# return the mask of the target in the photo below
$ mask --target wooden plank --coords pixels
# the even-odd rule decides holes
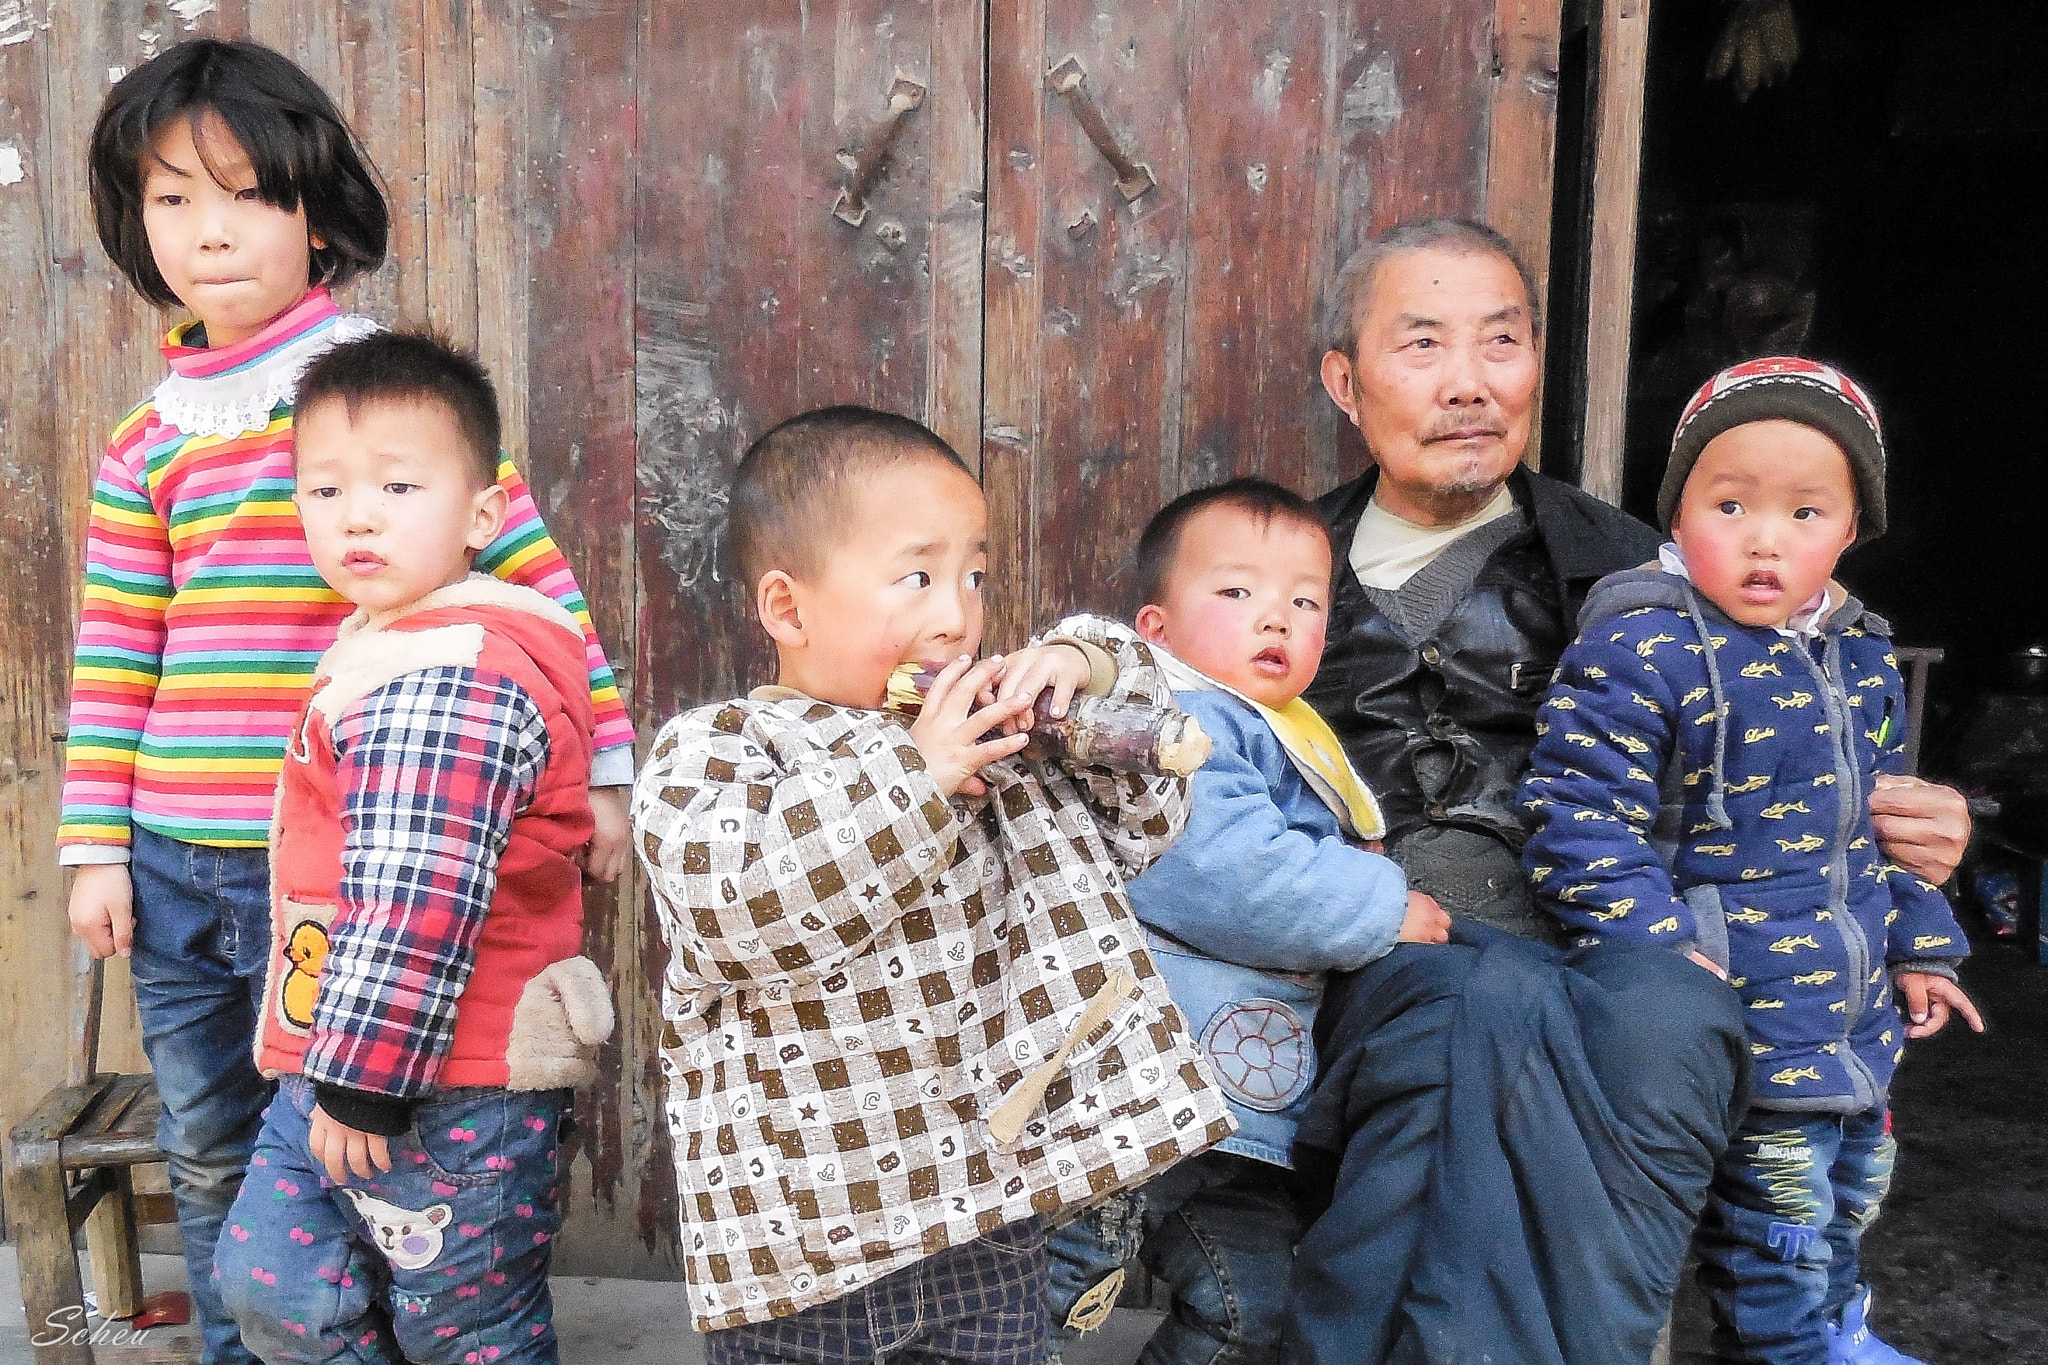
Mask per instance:
[[[1372,234],[1405,219],[1428,216],[1479,216],[1485,209],[1491,82],[1494,60],[1494,0],[1450,0],[1443,5],[1386,7],[1356,0],[1336,14],[1331,39],[1336,54],[1324,115],[1330,131],[1323,162],[1322,251],[1321,295],[1354,249]],[[1356,475],[1368,460],[1355,430],[1326,399],[1312,403],[1318,472],[1328,474],[1324,486]]]
[[[986,213],[985,149],[988,11],[985,6],[942,2],[932,5],[929,182],[931,300],[926,391],[927,421],[971,466],[979,467],[981,453],[984,317],[982,262]]]
[[[1322,254],[1316,242],[1318,169],[1325,129],[1327,14],[1311,7],[1273,6],[1262,11],[1210,0],[1190,15],[1189,87],[1204,97],[1189,101],[1189,304],[1183,345],[1182,448],[1164,475],[1163,497],[1238,474],[1260,474],[1310,494],[1323,491],[1312,453],[1311,428],[1320,351],[1315,334]]]
[[[1490,95],[1489,147],[1486,163],[1485,213],[1487,221],[1514,243],[1536,280],[1538,316],[1546,319],[1554,182],[1561,0],[1496,0],[1494,23],[1496,53]],[[1525,463],[1539,466],[1543,396],[1539,390]]]
[[[1128,611],[1133,533],[1160,503],[1162,471],[1170,468],[1181,443],[1182,344],[1187,304],[1187,196],[1189,181],[1185,10],[1179,0],[1148,0],[1106,12],[1078,0],[1047,0],[1036,101],[1043,104],[1037,165],[1045,190],[1039,213],[1013,247],[992,241],[989,270],[1040,275],[1040,306],[1028,342],[1042,350],[1042,389],[1032,447],[1032,574],[1027,583],[1028,624],[1036,628],[1077,607]],[[1070,56],[1079,59],[1090,98],[1125,158],[1149,167],[1154,185],[1136,201],[1126,202],[1115,170],[1093,143],[1072,103],[1046,89],[1044,73]],[[991,123],[1008,112],[992,107]]]
[[[1015,268],[1036,248],[1046,201],[1045,182],[1039,168],[1049,111],[1044,87],[1046,0],[1019,0],[991,7],[988,42],[987,208],[984,255],[984,364],[981,474],[989,509],[991,587],[986,635],[990,648],[1010,649],[1029,634],[1034,614],[1031,586],[1036,582],[1036,513],[1033,492],[1045,359],[1039,336],[1043,279],[1036,270]]]
[[[421,0],[421,15],[424,211],[425,322],[464,350],[477,347],[479,278],[477,218],[478,167],[474,110],[476,78],[470,0]]]
[[[744,595],[723,555],[724,503],[731,470],[751,437],[801,407],[797,356],[803,325],[799,218],[829,211],[821,190],[806,194],[805,180],[841,176],[826,147],[824,164],[806,163],[801,141],[806,33],[800,4],[647,8],[641,42],[643,68],[668,74],[640,85],[639,122],[645,146],[662,149],[639,164],[635,369],[637,389],[640,595],[638,694],[650,722],[700,700],[769,679],[765,638],[747,621]]]
[[[933,208],[928,182],[934,126],[959,116],[932,99],[931,14],[928,5],[884,0],[840,0],[813,8],[806,22],[798,84],[803,102],[795,147],[800,191],[794,234],[799,263],[798,406],[851,402],[924,416],[930,369],[929,265]],[[842,161],[886,136],[897,125],[878,179],[865,198],[867,214],[857,227],[832,212],[846,176]],[[890,115],[892,91],[898,78],[918,107]]]
[[[102,1171],[108,1186],[85,1221],[85,1235],[99,1313],[103,1318],[121,1320],[134,1317],[142,1309],[143,1289],[139,1243],[136,1237],[132,1180],[127,1166]]]
[[[71,944],[64,909],[67,886],[52,852],[60,802],[68,676],[92,480],[111,424],[158,378],[160,320],[114,273],[92,233],[82,148],[110,80],[144,58],[145,5],[55,6],[26,0],[0,47],[0,141],[20,156],[20,179],[0,187],[0,350],[0,463],[12,495],[0,513],[0,557],[6,560],[0,634],[8,642],[0,720],[0,883],[8,902],[0,921],[0,1017],[38,1022],[19,1031],[0,1085],[0,1126],[11,1125],[67,1074],[68,1029],[49,1013],[49,983],[66,978]],[[108,973],[113,998],[103,1050],[110,1066],[140,1063],[124,963]]]
[[[32,5],[12,14],[0,11],[0,203],[0,461],[9,496],[0,501],[0,637],[9,643],[0,662],[0,906],[0,962],[61,969],[65,938],[64,885],[51,856],[62,771],[61,743],[53,733],[66,695],[70,621],[69,556],[55,549],[65,532],[64,497],[69,481],[52,455],[60,441],[54,356],[46,339],[57,331],[44,207],[51,192],[51,143],[45,119],[51,37],[39,28],[41,11]],[[49,976],[16,969],[0,973],[0,1015],[15,1021],[45,1020],[44,1027],[17,1033],[7,1076],[0,1076],[0,1125],[9,1128],[46,1090],[66,1079],[64,1027],[48,1020]]]
[[[526,474],[553,533],[572,563],[629,704],[634,676],[634,495],[633,232],[637,13],[625,0],[582,0],[529,11],[517,76],[524,93],[526,178],[517,206],[529,236],[526,367],[509,381],[526,393]],[[621,1023],[599,1058],[599,1077],[578,1103],[579,1128],[562,1149],[564,1230],[557,1261],[566,1273],[661,1274],[672,1265],[673,1226],[642,1226],[629,1214],[648,1194],[640,1087],[651,1068],[650,986],[642,960],[643,921],[637,888],[630,879],[617,888],[587,888],[585,951],[608,975]]]
[[[527,143],[527,85],[519,76],[525,45],[524,20],[531,7],[516,0],[471,0],[471,141],[473,149],[476,339],[477,355],[496,379],[507,452],[523,469],[527,455],[527,397],[525,384],[509,381],[527,372],[529,239],[521,206],[526,189]]]
[[[1598,9],[1598,69],[1596,81],[1592,219],[1585,356],[1586,405],[1581,446],[1581,487],[1617,506],[1621,500],[1645,85],[1649,42],[1650,0],[1603,0]]]

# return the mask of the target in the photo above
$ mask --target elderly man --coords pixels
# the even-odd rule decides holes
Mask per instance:
[[[1569,486],[1522,468],[1541,363],[1529,277],[1505,238],[1473,222],[1433,220],[1400,225],[1369,242],[1347,263],[1334,290],[1321,375],[1328,393],[1361,432],[1376,468],[1322,500],[1342,555],[1322,668],[1309,694],[1386,807],[1388,853],[1460,922],[1450,947],[1405,947],[1331,987],[1318,1098],[1297,1139],[1297,1161],[1333,1182],[1329,1205],[1298,1248],[1292,1351],[1297,1360],[1641,1365],[1650,1356],[1716,1156],[1741,1112],[1748,1050],[1733,993],[1676,954],[1600,949],[1561,953],[1532,906],[1520,866],[1523,831],[1512,801],[1534,740],[1534,717],[1587,590],[1600,575],[1654,558],[1658,538],[1639,522]],[[1962,798],[1945,789],[1907,781],[1872,798],[1881,836],[1893,858],[1935,881],[1948,876],[1968,836]]]

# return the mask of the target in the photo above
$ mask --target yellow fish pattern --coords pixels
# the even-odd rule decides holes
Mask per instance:
[[[1752,1055],[1777,1059],[1757,1068],[1758,1085],[1788,1098],[1850,1095],[1858,1061],[1884,1085],[1904,1030],[1885,1027],[1892,991],[1883,967],[1866,987],[1855,983],[1886,958],[1961,956],[1964,940],[1937,891],[1904,874],[1892,878],[1862,809],[1840,805],[1866,799],[1875,774],[1895,761],[1905,712],[1903,683],[1879,658],[1889,642],[1846,628],[1855,617],[1840,611],[1825,627],[1826,654],[1769,630],[1695,620],[1672,604],[1605,620],[1566,652],[1545,717],[1571,716],[1538,744],[1531,768],[1564,784],[1537,786],[1520,795],[1547,801],[1535,817],[1529,851],[1538,866],[1584,870],[1575,880],[1553,875],[1536,891],[1540,902],[1588,940],[1672,942],[1691,933],[1691,919],[1667,898],[1714,888],[1727,929],[1728,979],[1752,1012]],[[1869,955],[1851,956],[1853,918]],[[1648,824],[1660,806],[1662,821],[1653,840]],[[1850,878],[1831,876],[1845,855]]]

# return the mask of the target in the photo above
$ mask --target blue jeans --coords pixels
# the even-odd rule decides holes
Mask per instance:
[[[249,1343],[268,1363],[350,1361],[423,1365],[507,1365],[558,1360],[547,1276],[560,1219],[556,1199],[558,1131],[573,1096],[566,1090],[516,1092],[480,1087],[439,1091],[416,1108],[411,1132],[388,1140],[392,1170],[334,1187],[308,1146],[313,1087],[300,1077],[288,1077],[268,1111],[241,1196],[234,1205],[216,1254],[223,1298]]]
[[[266,850],[218,848],[186,843],[137,827],[133,832],[129,870],[136,918],[131,965],[144,1045],[164,1104],[157,1141],[166,1154],[206,1365],[249,1365],[255,1359],[242,1344],[213,1277],[214,1252],[223,1218],[236,1197],[271,1088],[254,1067],[252,1048],[270,944],[269,874]]]
[[[921,1365],[958,1361],[962,1365],[1042,1365],[1046,1342],[1046,1240],[1037,1218],[1006,1225],[963,1246],[951,1247],[887,1275],[862,1289],[785,1317],[705,1334],[705,1365]]]
[[[1701,1263],[1700,1278],[1714,1309],[1716,1351],[1721,1359],[1773,1365],[1828,1365],[1827,1325],[1860,1290],[1860,1239],[1877,1216],[1891,1180],[1896,1150],[1885,1110],[1879,1108],[1848,1115],[1807,1115],[1751,1109],[1719,1164],[1696,1244]]]
[[[1174,1310],[1153,1333],[1140,1357],[1140,1365],[1246,1365],[1277,1361],[1288,1305],[1294,1245],[1301,1232],[1297,1208],[1286,1187],[1286,1170],[1234,1153],[1207,1152],[1180,1163],[1127,1196],[1116,1197],[1056,1231],[1049,1240],[1054,1346],[1064,1349],[1077,1334],[1065,1325],[1077,1299],[1136,1254],[1150,1273],[1172,1288]]]

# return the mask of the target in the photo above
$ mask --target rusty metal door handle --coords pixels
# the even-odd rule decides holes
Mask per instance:
[[[1126,202],[1134,202],[1152,189],[1156,183],[1148,165],[1133,161],[1119,146],[1107,123],[1086,87],[1086,72],[1078,57],[1070,54],[1047,72],[1046,83],[1050,90],[1066,99],[1087,136],[1117,175],[1116,187]]]
[[[831,209],[835,218],[857,227],[863,223],[869,208],[866,199],[908,115],[920,107],[928,90],[925,86],[899,75],[891,85],[888,111],[884,120],[871,131],[858,155],[842,150],[837,158],[851,175]]]

